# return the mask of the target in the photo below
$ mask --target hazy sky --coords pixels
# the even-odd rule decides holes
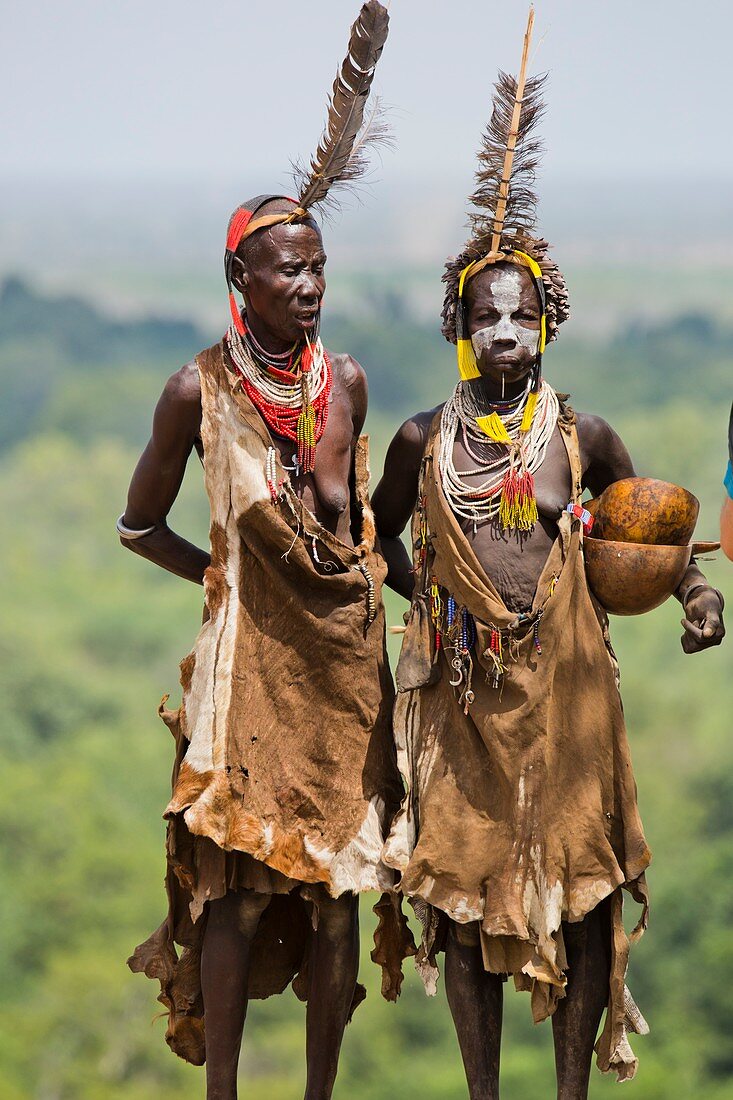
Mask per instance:
[[[0,174],[50,181],[58,176],[104,180],[177,176],[181,183],[197,178],[259,178],[262,189],[284,184],[290,158],[311,152],[322,127],[326,94],[359,4],[350,0],[281,0],[267,4],[228,0],[123,0],[118,4],[95,0],[2,0],[3,62],[0,72]],[[724,0],[538,0],[534,70],[551,69],[545,134],[550,175],[733,176],[733,146],[730,136],[732,6]],[[380,176],[411,177],[417,190],[426,174],[469,180],[478,138],[488,116],[492,82],[499,67],[516,72],[527,9],[525,0],[391,0],[391,34],[378,73],[378,89],[393,106],[398,152],[386,155]]]

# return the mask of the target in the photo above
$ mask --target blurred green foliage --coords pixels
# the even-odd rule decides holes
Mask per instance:
[[[0,605],[0,682],[4,704],[0,782],[0,1095],[6,1100],[185,1100],[203,1095],[203,1073],[178,1061],[166,1050],[151,983],[126,971],[125,957],[163,916],[163,822],[173,747],[154,710],[163,691],[177,692],[177,662],[188,649],[200,622],[201,592],[121,551],[113,526],[165,375],[210,341],[193,327],[165,321],[113,322],[77,299],[48,301],[13,279],[0,290],[0,511],[5,519],[0,558],[5,597]],[[644,821],[653,850],[651,928],[633,956],[630,982],[653,1031],[635,1043],[642,1069],[631,1089],[639,1100],[733,1100],[733,738],[733,677],[726,649],[689,659],[679,648],[679,607],[672,601],[650,616],[613,622]],[[546,356],[546,374],[582,408],[607,416],[626,439],[640,470],[686,484],[703,500],[700,537],[716,535],[731,373],[731,334],[706,317],[682,317],[654,327],[632,324],[612,341],[593,343],[564,336]],[[380,1000],[378,972],[367,959],[374,919],[364,901],[362,975],[370,994],[347,1031],[335,1096],[355,1100],[461,1100],[467,1093],[444,996],[428,1001],[411,968],[398,1006]],[[369,370],[374,471],[400,419],[441,399],[455,380],[454,357],[434,326],[416,322],[397,296],[383,297],[371,285],[350,317],[331,317],[325,334],[331,347],[354,353]],[[252,1100],[292,1100],[303,1092],[304,1012],[291,993],[251,1006],[241,1070],[244,1094]],[[502,1096],[512,1100],[554,1096],[550,1027],[533,1028],[526,999],[507,988]],[[202,544],[208,523],[200,470],[194,458],[171,523]],[[731,595],[730,571],[719,561],[708,566],[714,583]],[[610,1095],[613,1083],[594,1074],[591,1096]],[[389,620],[399,622],[403,605],[390,594]]]

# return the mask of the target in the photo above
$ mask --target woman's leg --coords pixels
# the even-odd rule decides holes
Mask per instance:
[[[237,1071],[247,1004],[247,989],[251,943],[255,935],[261,915],[269,903],[270,896],[249,891],[229,892],[225,897],[210,902],[203,942],[201,964],[201,978],[205,1015],[205,1029],[207,1100],[237,1100]]]
[[[553,1030],[558,1092],[558,1100],[586,1100],[594,1047],[603,1011],[608,1002],[611,952],[611,926],[608,902],[604,901],[581,922],[563,925],[568,967],[568,981],[565,999],[561,1000],[553,1016]]]
[[[480,943],[467,943],[467,933],[454,923],[450,922],[446,946],[445,976],[447,997],[457,1034],[467,1080],[470,1100],[499,1100],[499,1072],[503,1003],[503,980],[499,975],[488,973],[484,967]]]
[[[358,973],[359,955],[358,897],[347,893],[336,899],[331,898],[324,890],[318,900],[318,917],[309,964],[310,974],[306,1030],[307,1081],[305,1100],[330,1100],[334,1085],[343,1035],[352,1003]]]

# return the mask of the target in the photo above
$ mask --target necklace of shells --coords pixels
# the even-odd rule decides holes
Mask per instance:
[[[530,406],[531,423],[525,429],[528,402],[534,397],[529,388],[514,402],[490,403],[462,380],[458,384],[442,411],[439,459],[439,472],[444,493],[455,516],[474,522],[474,532],[480,523],[498,519],[504,529],[531,531],[537,522],[537,511],[534,490],[534,474],[542,464],[558,418],[559,404],[555,391],[543,379],[533,411]],[[476,465],[467,470],[457,470],[454,461],[454,443],[460,430],[465,451]],[[483,477],[480,482],[470,483],[465,479]]]

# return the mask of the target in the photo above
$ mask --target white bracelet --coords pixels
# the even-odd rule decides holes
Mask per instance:
[[[124,512],[118,519],[116,523],[116,529],[118,534],[123,538],[129,541],[133,541],[147,536],[154,532],[158,528],[156,524],[141,530],[135,530],[127,527],[124,522]]]

